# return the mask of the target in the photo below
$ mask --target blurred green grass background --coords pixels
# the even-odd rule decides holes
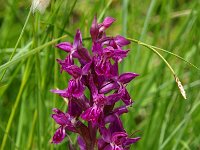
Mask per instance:
[[[58,65],[54,59],[59,58],[64,59],[65,54],[54,47],[57,42],[46,44],[46,43],[64,35],[68,36],[60,41],[73,41],[73,36],[78,28],[81,30],[83,37],[89,37],[89,31],[91,23],[95,14],[102,20],[106,16],[112,16],[117,20],[108,31],[109,35],[115,35],[120,34],[124,36],[140,40],[146,43],[166,49],[181,56],[200,68],[200,2],[197,0],[145,0],[147,1],[136,0],[51,0],[51,4],[44,14],[36,13],[31,15],[25,28],[24,33],[14,56],[13,60],[19,60],[6,66],[7,70],[3,79],[0,83],[0,146],[5,145],[4,149],[17,149],[21,150],[26,149],[67,149],[66,145],[68,141],[66,139],[61,145],[51,145],[51,138],[57,126],[51,118],[52,108],[56,107],[65,110],[66,106],[62,99],[48,90],[58,88],[62,89],[66,87],[69,77],[66,73],[60,74]],[[141,131],[134,134],[134,136],[141,136],[142,139],[136,144],[131,149],[146,150],[200,150],[200,72],[187,64],[170,55],[163,53],[163,55],[172,66],[183,84],[187,94],[188,99],[184,100],[181,95],[172,75],[169,70],[160,58],[147,49],[134,43],[127,48],[131,49],[128,58],[120,64],[120,72],[130,71],[141,74],[128,87],[132,97],[135,101],[133,107],[129,108],[130,112],[122,117],[125,128],[130,135],[139,129]],[[0,77],[4,72],[2,68],[6,62],[7,63],[22,30],[31,5],[31,1],[13,0],[0,1]],[[91,43],[86,40],[84,43],[85,47],[91,48]],[[40,45],[44,45],[41,49],[37,49]],[[25,53],[29,53],[28,57],[24,57]],[[72,135],[73,143],[76,136]],[[35,48],[37,53],[32,53]]]

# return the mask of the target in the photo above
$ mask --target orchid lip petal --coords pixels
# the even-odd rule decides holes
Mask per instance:
[[[93,121],[91,122],[96,123],[97,122],[100,115],[102,111],[99,107],[95,105],[95,106],[88,108],[85,112],[81,114],[81,118],[87,121]]]
[[[52,140],[52,143],[57,144],[61,143],[65,137],[66,136],[65,131],[65,130],[62,126],[58,128],[55,133]]]

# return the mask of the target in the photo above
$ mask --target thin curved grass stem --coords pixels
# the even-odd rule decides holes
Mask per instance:
[[[171,66],[163,56],[154,48],[150,45],[144,43],[134,39],[128,38],[127,39],[133,42],[139,44],[137,45],[141,45],[149,49],[159,56],[164,62],[167,66],[173,75],[180,91],[180,92],[185,100],[186,98],[187,100],[186,96],[186,93],[182,85],[182,84],[179,79],[176,75],[175,72]]]
[[[23,35],[28,22],[32,11],[30,10],[32,9],[30,9],[25,22],[19,37],[14,48],[14,50],[13,50],[8,62],[11,61],[14,56],[14,54],[15,54],[19,44],[21,40]],[[1,77],[0,80],[1,82],[7,70],[7,67],[3,72]]]

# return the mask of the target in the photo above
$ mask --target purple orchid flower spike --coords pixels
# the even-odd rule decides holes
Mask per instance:
[[[63,97],[67,105],[67,109],[65,113],[58,109],[53,109],[52,117],[58,125],[57,129],[52,139],[52,143],[57,144],[63,141],[68,134],[68,132],[72,132],[78,135],[77,142],[81,150],[93,150],[98,148],[100,150],[130,150],[130,145],[136,142],[140,139],[139,137],[133,138],[128,136],[121,120],[120,117],[128,112],[128,108],[133,104],[131,97],[126,87],[132,80],[138,76],[138,74],[130,72],[119,74],[118,64],[127,57],[129,50],[124,50],[124,47],[131,43],[130,41],[119,35],[115,37],[110,37],[106,35],[106,31],[113,23],[115,19],[111,17],[106,17],[102,23],[98,23],[95,15],[90,31],[92,42],[91,52],[83,46],[82,36],[80,30],[77,30],[72,44],[68,42],[62,42],[56,46],[58,48],[66,52],[68,56],[63,60],[57,59],[57,61],[61,67],[61,74],[64,70],[71,77],[68,82],[68,87],[62,90],[58,89],[51,90],[50,91]],[[125,104],[121,106],[115,104],[121,101]],[[74,147],[70,141],[69,147]]]

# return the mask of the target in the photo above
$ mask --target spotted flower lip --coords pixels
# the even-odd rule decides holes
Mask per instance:
[[[77,142],[81,150],[92,150],[97,147],[100,150],[130,150],[130,145],[136,142],[140,139],[139,137],[133,138],[129,136],[124,127],[120,117],[128,112],[128,108],[133,105],[133,101],[127,89],[128,84],[139,75],[131,72],[119,73],[119,69],[118,65],[124,60],[131,51],[128,49],[123,49],[131,42],[120,35],[112,37],[106,35],[106,31],[115,21],[115,19],[111,17],[106,17],[102,23],[98,23],[96,16],[95,16],[90,29],[90,33],[92,41],[91,51],[84,47],[82,36],[80,29],[76,32],[73,43],[67,42],[62,42],[56,45],[57,48],[66,52],[67,56],[62,60],[57,58],[57,61],[60,65],[60,71],[66,73],[71,77],[68,81],[68,86],[64,89],[55,89],[50,91],[57,94],[63,98],[67,104],[67,109],[65,113],[54,107],[52,117],[58,126],[58,127],[52,139],[52,143],[58,144],[64,140],[68,132],[73,132],[78,135]],[[115,104],[119,102],[123,102],[123,105]]]
[[[118,116],[119,115],[114,114],[109,116],[106,119],[110,124],[108,128],[108,129],[103,126],[100,127],[100,132],[102,136],[98,142],[98,148],[103,150],[106,149],[110,150],[121,149],[129,149],[130,145],[140,140],[140,137],[133,138],[129,138],[128,135],[123,128],[122,124]]]
[[[61,125],[65,125],[70,123],[70,119],[71,119],[69,115],[64,113],[58,109],[54,108],[53,110],[55,113],[56,114],[52,114],[52,118],[55,120],[57,124]]]
[[[58,144],[63,141],[66,135],[65,130],[63,127],[61,127],[57,129],[53,137],[52,142],[52,143],[57,144]]]
[[[60,125],[60,126],[56,131],[53,137],[52,142],[53,143],[57,144],[61,142],[62,142],[66,135],[66,130],[68,130],[74,132],[75,132],[75,128],[73,122],[72,124],[73,117],[69,115],[71,114],[65,113],[64,113],[58,109],[56,108],[53,109],[53,110],[55,114],[52,114],[52,118],[54,119],[56,123]]]

